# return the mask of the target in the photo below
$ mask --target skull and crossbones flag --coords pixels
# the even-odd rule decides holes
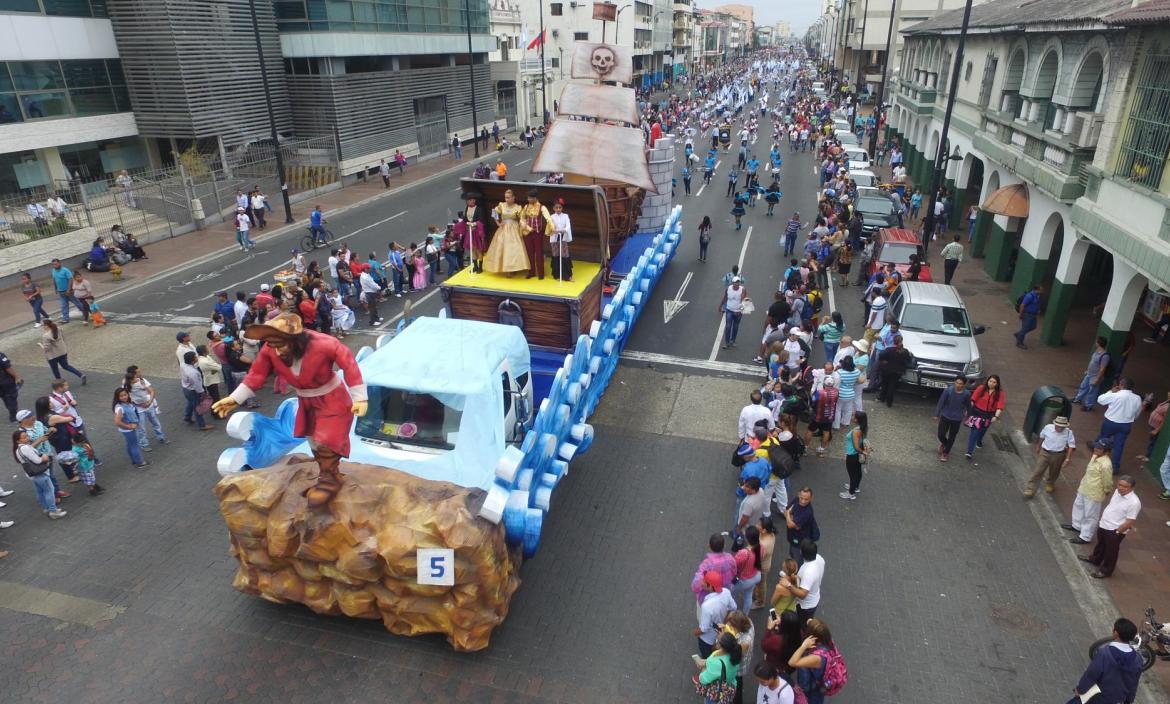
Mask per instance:
[[[632,56],[630,48],[616,45],[584,42],[577,42],[574,46],[571,77],[607,81],[628,85],[632,83]]]

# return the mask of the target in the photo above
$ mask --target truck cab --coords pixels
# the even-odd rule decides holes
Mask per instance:
[[[533,408],[532,370],[528,344],[518,327],[474,321],[420,317],[359,362],[368,391],[368,409],[366,415],[356,419],[351,438],[351,461],[387,466],[426,478],[486,489],[494,480],[494,463],[509,444],[517,444],[524,438]]]

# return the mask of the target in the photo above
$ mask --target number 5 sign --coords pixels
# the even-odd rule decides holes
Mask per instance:
[[[417,584],[424,585],[453,586],[455,577],[454,550],[449,548],[425,548],[417,550]]]

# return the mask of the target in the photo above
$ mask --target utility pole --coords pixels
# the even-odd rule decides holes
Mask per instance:
[[[930,240],[935,227],[935,205],[941,185],[941,181],[947,162],[952,158],[948,152],[948,137],[950,122],[957,93],[960,70],[964,54],[965,41],[967,33],[973,0],[966,0],[956,54],[953,60],[952,74],[948,86],[949,90],[943,125],[933,165],[933,170],[929,194],[930,202],[922,236],[924,254],[928,249]]]
[[[885,112],[884,101],[886,84],[889,74],[888,65],[892,49],[892,39],[896,17],[896,11],[898,0],[891,0],[891,8],[885,53],[883,63],[882,79],[879,88],[876,105],[875,128],[870,138],[869,151],[870,156],[876,154],[877,140],[878,131],[881,126],[882,116]]]
[[[476,158],[480,157],[480,146],[479,129],[477,116],[474,59],[472,44],[470,7],[470,0],[464,0],[465,10],[465,21],[467,36],[471,106],[473,125],[472,139],[474,147],[474,154]]]
[[[249,2],[253,31],[260,68],[265,103],[270,125],[270,135],[274,150],[277,174],[277,181],[282,197],[286,224],[296,222],[291,214],[291,205],[287,186],[284,176],[284,167],[272,102],[270,88],[258,22],[255,0]]]
[[[545,35],[543,20],[543,0],[538,0],[540,32],[540,56],[541,78],[542,108],[542,125],[547,124],[548,120],[546,75],[545,66],[545,47],[547,38]]]

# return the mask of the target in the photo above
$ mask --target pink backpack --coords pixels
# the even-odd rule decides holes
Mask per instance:
[[[820,686],[821,690],[828,696],[833,696],[839,693],[848,681],[848,672],[843,657],[835,646],[830,650],[820,647],[815,650],[822,658],[824,663]]]

